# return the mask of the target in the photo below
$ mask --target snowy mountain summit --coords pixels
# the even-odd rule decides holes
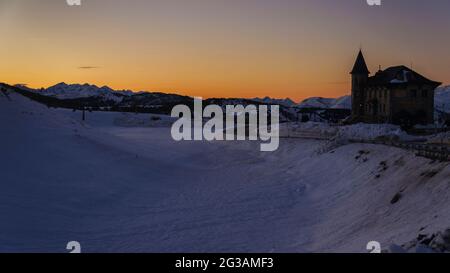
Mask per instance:
[[[288,107],[291,107],[295,105],[296,103],[289,98],[283,99],[276,99],[268,97],[263,97],[265,98],[257,98],[251,99],[254,101],[267,104],[276,104]]]
[[[118,102],[122,101],[123,97],[131,96],[135,93],[129,90],[113,90],[107,86],[99,87],[95,85],[85,84],[67,84],[63,82],[45,89],[28,89],[45,96],[54,97],[60,99],[73,99],[93,97],[99,97],[105,100],[109,100]]]
[[[351,96],[342,96],[344,97],[336,98],[330,98],[314,97],[306,99],[297,105],[297,107],[302,108],[311,108],[332,109],[351,109]]]

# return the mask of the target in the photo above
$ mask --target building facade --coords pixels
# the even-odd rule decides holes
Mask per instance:
[[[390,123],[406,125],[425,124],[430,124],[434,122],[434,90],[442,84],[428,79],[409,68],[405,66],[398,66],[390,67],[384,70],[380,70],[371,77],[362,52],[360,51],[358,55],[352,71],[350,72],[352,80],[352,122],[381,123]]]

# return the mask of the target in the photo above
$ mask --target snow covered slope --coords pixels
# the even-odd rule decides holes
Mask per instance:
[[[259,143],[245,142],[172,142],[169,127],[134,124],[134,128],[118,121],[124,113],[88,113],[86,122],[80,122],[80,112],[49,109],[16,94],[10,94],[10,101],[0,93],[0,224],[0,252],[64,252],[68,241],[80,241],[84,252],[306,252],[342,251],[365,252],[367,241],[378,240],[386,247],[392,243],[400,244],[414,239],[418,233],[434,232],[450,226],[449,212],[450,206],[450,167],[445,163],[434,163],[402,150],[382,146],[357,144],[343,146],[323,155],[317,152],[325,143],[321,141],[293,139],[282,139],[279,150],[273,153],[259,153]],[[145,119],[145,115],[136,115],[140,119]]]
[[[110,88],[106,86],[100,87],[95,86],[97,85],[82,84],[72,84],[60,83],[45,89],[27,89],[38,93],[47,96],[54,97],[60,99],[72,99],[94,97],[100,97],[105,100],[109,100],[119,102],[121,101],[123,97],[132,95],[134,93],[129,90],[125,90],[117,91]]]
[[[295,102],[288,98],[284,99],[275,99],[268,97],[264,97],[266,98],[255,98],[251,100],[266,104],[275,104],[282,105],[287,107],[291,107],[295,105]]]
[[[351,96],[342,96],[344,97],[337,98],[333,103],[330,108],[339,109],[350,109],[352,108],[352,104]]]
[[[449,113],[450,113],[450,86],[444,86],[446,87],[441,87],[436,89],[435,94],[435,105],[436,109]]]
[[[303,101],[297,105],[297,107],[304,108],[319,108],[326,109],[330,108],[337,109],[351,109],[351,97],[349,96],[344,96],[336,99],[332,98],[327,98],[317,97],[309,98]]]

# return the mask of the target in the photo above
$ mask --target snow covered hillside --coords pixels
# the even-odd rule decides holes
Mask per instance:
[[[124,96],[130,96],[134,94],[131,90],[123,90],[117,91],[110,88],[106,86],[98,87],[94,85],[86,84],[72,84],[60,83],[45,89],[32,89],[28,88],[26,89],[38,93],[42,95],[53,97],[60,99],[73,99],[95,97],[100,97],[106,100],[110,100],[120,102]],[[27,87],[21,86],[23,88]]]
[[[295,139],[281,139],[280,149],[272,153],[259,153],[259,142],[173,142],[170,136],[170,120],[162,116],[100,112],[88,113],[86,122],[81,122],[80,112],[50,109],[12,92],[8,98],[0,92],[0,224],[0,252],[66,252],[67,241],[80,241],[83,252],[350,252],[366,252],[366,244],[374,239],[386,247],[411,241],[420,233],[433,233],[449,227],[450,194],[450,168],[447,163],[439,163],[416,157],[408,151],[377,145],[355,144],[340,147],[326,153],[317,153],[326,143],[322,141]]]
[[[351,109],[351,97],[349,96],[344,96],[336,99],[332,98],[325,98],[317,97],[309,98],[303,101],[297,105],[297,107],[302,108],[315,108],[330,109],[328,108],[337,109]]]
[[[446,87],[441,87],[436,89],[435,94],[435,105],[436,109],[449,113],[450,113],[450,86],[444,86]]]
[[[255,98],[251,100],[266,104],[276,104],[284,106],[289,107],[295,106],[296,103],[289,98],[283,99],[275,99],[268,97],[264,97],[266,98]]]

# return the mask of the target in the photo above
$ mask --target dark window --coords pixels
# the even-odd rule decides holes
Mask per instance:
[[[384,90],[384,97],[387,98],[387,90]]]
[[[428,96],[428,91],[426,90],[422,90],[422,96],[423,98],[427,98]]]
[[[417,90],[411,90],[410,93],[412,98],[416,98],[417,96]]]

